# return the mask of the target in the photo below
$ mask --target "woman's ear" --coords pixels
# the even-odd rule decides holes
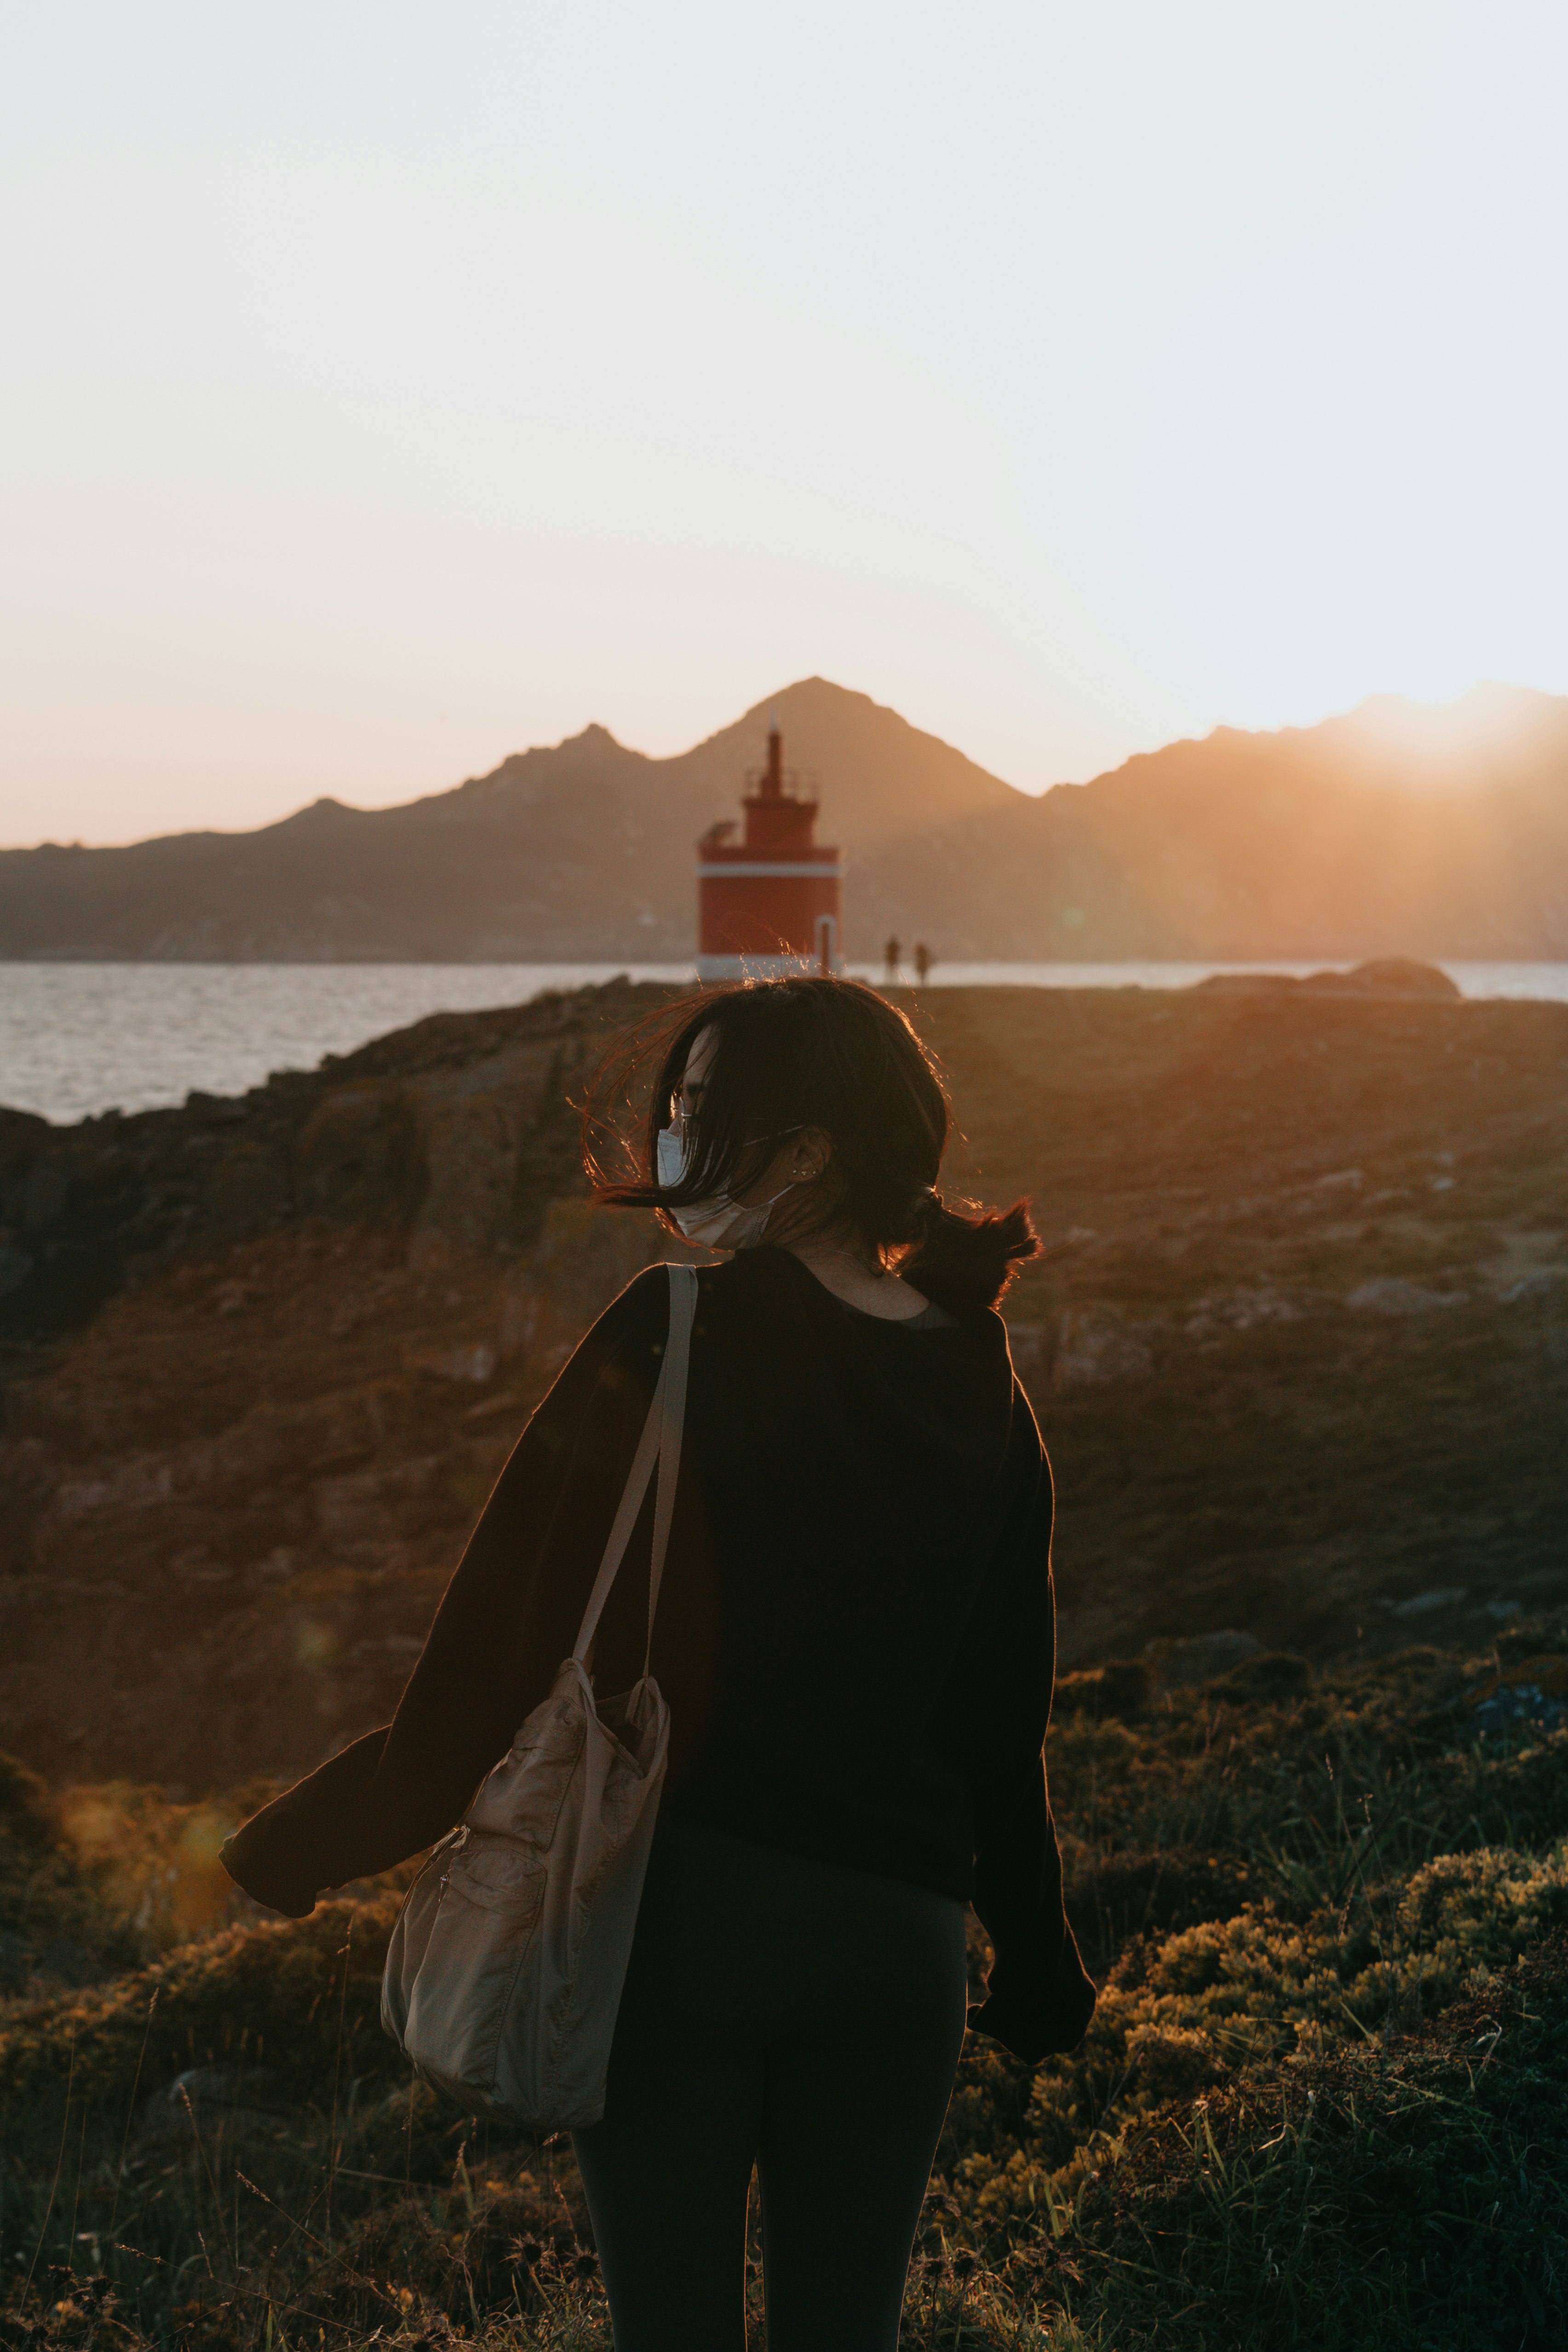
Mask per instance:
[[[795,1143],[791,1181],[808,1181],[820,1178],[826,1169],[832,1154],[832,1138],[826,1129],[809,1126],[801,1130]]]

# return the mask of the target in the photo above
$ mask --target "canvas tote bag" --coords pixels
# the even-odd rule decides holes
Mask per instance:
[[[392,1932],[382,1980],[382,2021],[423,2076],[473,2112],[548,2131],[592,2124],[602,2116],[607,2066],[667,1759],[669,1709],[650,1671],[653,1622],[670,1528],[679,1461],[696,1283],[695,1268],[670,1265],[670,1333],[648,1415],[572,1654],[479,1790],[461,1824],[434,1848],[409,1891]],[[596,1629],[658,1462],[644,1671],[629,1693],[601,1701],[592,1686],[591,1660]]]

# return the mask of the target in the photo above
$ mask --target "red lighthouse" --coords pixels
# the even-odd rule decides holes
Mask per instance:
[[[713,824],[698,844],[699,976],[705,982],[775,976],[808,970],[840,971],[840,887],[842,871],[838,849],[813,844],[819,801],[782,762],[781,735],[776,713],[768,731],[767,768],[747,772],[744,840],[735,844],[733,820]]]

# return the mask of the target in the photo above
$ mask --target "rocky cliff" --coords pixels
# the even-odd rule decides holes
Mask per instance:
[[[389,1712],[468,1528],[528,1413],[587,1321],[663,1244],[647,1222],[591,1206],[578,1169],[572,1095],[605,1033],[653,996],[622,984],[501,1013],[438,1018],[243,1097],[58,1129],[13,1113],[0,1119],[0,1276],[5,1283],[0,1475],[0,1744],[57,1779],[149,1778],[192,1794],[308,1765]],[[1061,1504],[1057,1551],[1064,1659],[1078,1665],[1223,1628],[1323,1658],[1406,1643],[1424,1632],[1474,1643],[1514,1612],[1568,1598],[1560,1497],[1568,1403],[1568,1008],[1410,992],[1384,990],[949,991],[919,1015],[947,1068],[965,1129],[951,1181],[989,1200],[1030,1192],[1051,1249],[1009,1299],[1014,1349],[1051,1444]]]

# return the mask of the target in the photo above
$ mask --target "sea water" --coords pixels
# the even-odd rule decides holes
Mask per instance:
[[[223,1096],[243,1093],[277,1069],[312,1069],[327,1053],[341,1054],[434,1012],[518,1005],[546,990],[570,989],[617,976],[679,984],[695,982],[693,965],[591,964],[394,964],[0,963],[0,1103],[63,1123],[118,1108],[127,1112],[179,1105],[193,1089]],[[1183,987],[1223,971],[1251,970],[1301,975],[1323,964],[997,963],[937,964],[929,986]],[[1568,962],[1542,964],[1448,964],[1444,967],[1467,995],[1568,999]],[[856,975],[879,982],[887,976],[882,965],[851,966]]]

